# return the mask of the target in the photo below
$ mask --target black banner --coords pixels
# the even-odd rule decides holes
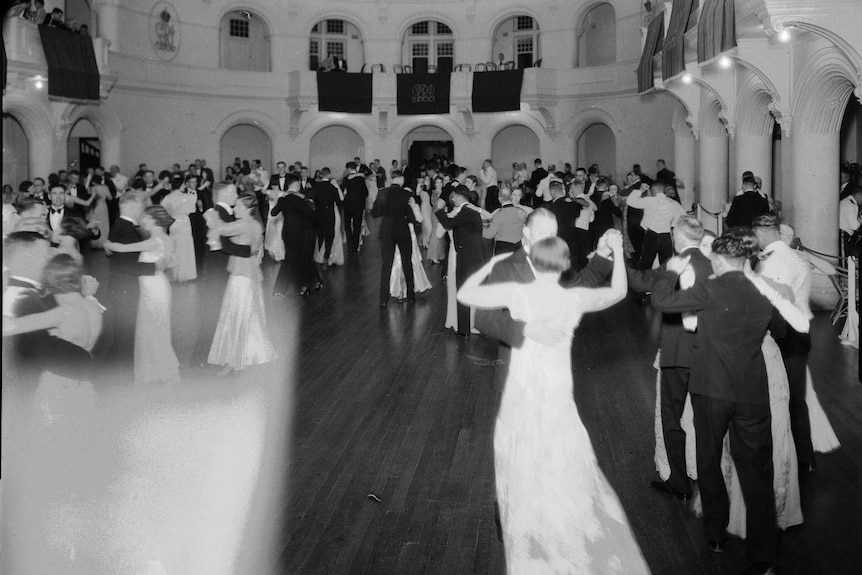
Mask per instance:
[[[317,72],[317,78],[319,111],[340,112],[362,114],[370,114],[372,110],[372,74],[358,73],[328,72]]]
[[[70,99],[100,101],[100,76],[92,43],[92,38],[63,29],[45,26],[38,26],[48,68],[48,96]]]
[[[520,98],[523,76],[523,69],[506,71],[477,72],[473,74],[472,109],[474,113],[510,111],[520,110]]]
[[[434,73],[422,74],[397,74],[397,115],[435,114],[448,114],[450,103],[450,83],[451,77],[449,73]]]

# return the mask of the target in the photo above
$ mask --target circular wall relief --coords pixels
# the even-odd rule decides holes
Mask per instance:
[[[165,60],[172,60],[178,52],[180,45],[180,22],[175,8],[169,2],[159,1],[154,6],[151,12],[149,22],[149,33],[153,49],[158,57]]]

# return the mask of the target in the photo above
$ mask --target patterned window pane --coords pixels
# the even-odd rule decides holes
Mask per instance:
[[[334,34],[345,34],[345,29],[344,20],[331,19],[326,21],[326,29],[327,33]]]
[[[318,41],[314,40],[313,39],[310,43],[309,51],[311,56],[319,56],[320,52],[319,53],[320,46]]]
[[[453,30],[445,24],[440,22],[436,22],[436,33],[439,35],[451,35]]]
[[[231,19],[229,22],[229,33],[231,37],[249,38],[249,24],[248,20],[240,19]]]
[[[533,49],[533,37],[526,37],[522,38],[517,38],[517,51],[519,54],[524,53],[532,53]]]
[[[344,57],[344,42],[326,42],[327,55],[332,54],[339,57]]]
[[[412,57],[427,57],[429,54],[429,45],[426,43],[417,43],[412,45]]]
[[[314,25],[311,30],[312,33],[320,33],[320,23],[318,23]]]
[[[429,23],[430,22],[426,21],[416,23],[411,26],[411,35],[429,35]]]
[[[532,30],[534,26],[533,25],[533,21],[532,17],[528,16],[518,16],[516,23],[516,30]]]
[[[442,57],[446,56],[450,57],[454,55],[454,44],[451,42],[438,42],[436,46],[437,52],[437,57]]]

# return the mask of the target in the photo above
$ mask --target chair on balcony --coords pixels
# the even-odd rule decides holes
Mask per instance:
[[[461,63],[463,64],[458,64],[454,69],[455,72],[468,71],[468,72],[472,71],[472,65],[465,63]]]
[[[533,67],[541,67],[542,62],[542,58],[540,58],[534,62]]]
[[[513,61],[508,61],[503,64],[502,69],[505,70],[512,70],[516,69],[516,63]]]
[[[403,68],[403,73],[407,74],[411,74],[413,73],[413,69],[412,66],[408,65],[404,65]]]
[[[365,63],[364,62],[360,70],[360,73],[365,73],[365,71],[367,64]]]
[[[474,68],[476,72],[482,72],[486,71],[486,64],[484,63],[477,63]]]
[[[486,62],[485,67],[486,67],[486,71],[497,71],[498,69],[497,64],[493,62]]]
[[[386,69],[384,65],[382,64],[373,64],[370,68],[372,75],[375,71],[375,69],[379,71],[381,73],[386,73]]]
[[[432,64],[429,64],[427,67],[427,73],[436,73],[438,70],[437,66]]]
[[[395,64],[397,65],[392,65],[393,72],[397,74],[401,74],[404,73],[404,66],[399,64]]]

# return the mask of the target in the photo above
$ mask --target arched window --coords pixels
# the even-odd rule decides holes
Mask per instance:
[[[336,57],[340,57],[347,61],[348,71],[360,71],[364,63],[363,39],[360,31],[355,25],[348,21],[339,19],[327,19],[316,23],[311,30],[309,42],[309,65],[311,70],[318,70],[323,62],[330,54]]]
[[[84,173],[89,168],[94,168],[101,165],[101,144],[95,127],[88,119],[80,119],[75,124],[69,134],[67,150],[67,165]]]
[[[511,62],[510,66],[521,68],[531,67],[541,58],[540,47],[540,32],[538,24],[530,15],[516,15],[502,22],[495,31],[493,40],[492,57],[494,62],[501,66]]]
[[[615,11],[612,5],[608,3],[601,3],[592,8],[584,17],[580,27],[580,35],[578,39],[578,67],[598,66],[616,63],[616,28]]]
[[[454,66],[454,39],[452,29],[447,25],[439,21],[427,20],[414,23],[405,31],[403,41],[402,64],[412,66],[413,72],[426,72],[429,66],[435,66],[439,72],[450,72]]]
[[[220,67],[233,70],[258,71],[271,71],[271,56],[270,37],[267,25],[260,16],[247,10],[234,10],[226,14],[221,21],[220,32]]]

